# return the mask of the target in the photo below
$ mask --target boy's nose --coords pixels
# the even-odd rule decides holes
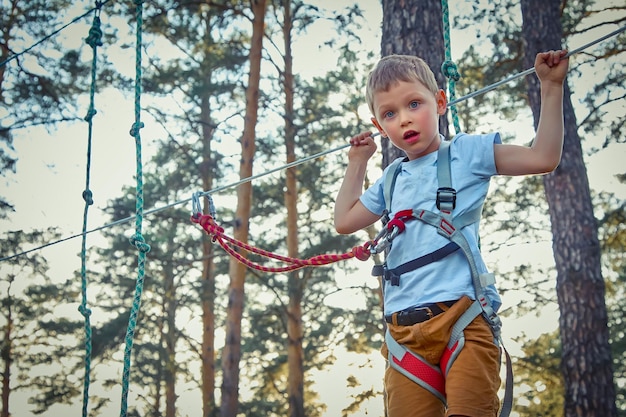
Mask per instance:
[[[401,125],[404,126],[405,126],[411,123],[411,119],[408,111],[402,111],[399,116],[400,116]]]

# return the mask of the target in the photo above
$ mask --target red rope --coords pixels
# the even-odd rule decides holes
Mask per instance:
[[[230,237],[224,234],[224,229],[217,224],[211,215],[205,215],[197,214],[191,217],[191,221],[199,225],[211,236],[213,241],[217,241],[224,250],[243,264],[253,269],[265,272],[279,273],[291,271],[310,266],[314,267],[326,265],[340,261],[355,258],[364,261],[368,259],[370,255],[369,248],[372,242],[366,242],[364,245],[355,247],[349,252],[342,254],[328,254],[318,255],[308,259],[300,259],[283,256],[264,250],[255,247]],[[261,256],[289,264],[287,266],[279,267],[267,267],[251,261],[236,251],[233,246]]]

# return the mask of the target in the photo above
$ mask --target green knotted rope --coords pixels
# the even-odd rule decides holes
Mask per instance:
[[[441,69],[443,74],[448,78],[448,90],[449,102],[455,102],[456,98],[456,83],[461,77],[456,65],[452,60],[451,55],[449,14],[448,0],[442,0],[442,12],[445,53],[445,60],[442,65]],[[450,105],[453,123],[457,134],[461,132],[457,109],[455,105]]]
[[[102,4],[99,0],[96,4],[96,10],[92,26],[89,31],[89,35],[85,40],[87,44],[91,46],[93,51],[93,55],[91,69],[91,77],[90,100],[89,108],[84,120],[88,122],[88,133],[86,167],[86,184],[85,189],[82,194],[85,204],[83,218],[81,255],[81,287],[82,301],[78,308],[79,312],[83,315],[84,319],[85,338],[84,342],[85,350],[85,375],[83,387],[83,399],[82,416],[87,417],[88,413],[91,360],[92,348],[92,330],[90,322],[91,311],[88,307],[87,302],[87,275],[86,268],[87,260],[86,239],[88,214],[89,208],[93,203],[93,194],[89,187],[90,183],[91,159],[93,128],[93,117],[96,113],[94,102],[95,102],[95,97],[97,73],[97,47],[102,45],[102,36],[101,23],[99,15]]]
[[[135,137],[136,149],[136,163],[137,167],[136,174],[136,202],[135,235],[129,240],[138,250],[138,276],[125,339],[126,345],[124,353],[124,364],[122,385],[121,416],[126,417],[127,413],[131,358],[134,334],[141,302],[145,272],[145,257],[150,248],[142,235],[143,207],[143,179],[140,129],[144,126],[140,119],[141,111],[140,99],[142,90],[141,85],[142,72],[141,65],[142,27],[143,23],[142,12],[143,0],[135,0],[136,10],[136,24],[137,28],[136,41],[136,50],[135,105],[134,109],[135,115],[135,121],[130,131],[131,136]]]

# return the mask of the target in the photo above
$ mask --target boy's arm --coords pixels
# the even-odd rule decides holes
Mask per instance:
[[[568,59],[564,58],[567,51],[561,50],[559,51],[551,51],[537,54],[535,62],[535,69],[541,83],[541,105],[539,121],[535,138],[531,146],[504,145],[498,144],[494,146],[495,161],[498,174],[505,175],[520,175],[541,174],[553,171],[559,164],[561,157],[563,142],[563,83],[568,69]]]
[[[366,132],[351,138],[350,142],[352,145],[349,152],[349,161],[344,178],[336,199],[334,213],[334,224],[337,232],[343,234],[349,234],[364,228],[372,224],[381,217],[371,212],[361,203],[360,198],[362,192],[368,159],[372,156],[376,149],[376,145],[371,136],[371,132]]]

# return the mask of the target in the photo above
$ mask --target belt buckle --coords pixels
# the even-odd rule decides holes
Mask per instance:
[[[413,324],[421,323],[428,320],[432,319],[435,315],[434,315],[432,310],[427,306],[422,307],[414,307],[405,313],[407,317],[409,317]],[[421,317],[421,313],[425,313],[427,318]]]
[[[425,312],[427,316],[427,319],[425,320],[429,320],[434,317],[434,313],[432,312],[431,308],[427,306],[422,306],[424,307],[416,307],[411,310],[409,314],[412,313],[416,313]]]

